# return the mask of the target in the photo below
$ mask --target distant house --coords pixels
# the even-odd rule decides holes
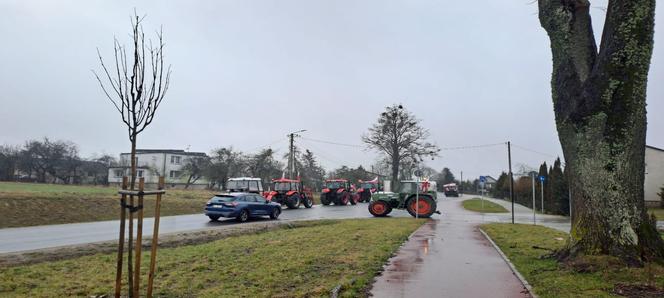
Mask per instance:
[[[136,149],[137,178],[145,178],[145,183],[147,187],[153,187],[157,185],[159,176],[165,176],[165,183],[167,188],[184,188],[190,175],[183,169],[189,159],[199,157],[207,157],[206,153],[196,152],[186,152],[185,150],[165,149]],[[131,175],[131,170],[130,153],[121,153],[120,156],[119,166],[110,167],[108,171],[108,183],[114,185],[120,185],[122,182],[122,177]],[[200,178],[189,186],[189,188],[200,189],[207,187],[208,182],[205,178]]]
[[[660,196],[657,194],[662,191],[661,188],[664,187],[664,149],[651,146],[646,146],[645,157],[646,168],[645,173],[644,196],[645,202],[647,206],[659,206],[660,202]]]
[[[497,180],[491,176],[487,175],[486,174],[485,179],[484,188],[487,190],[491,190],[496,186]]]

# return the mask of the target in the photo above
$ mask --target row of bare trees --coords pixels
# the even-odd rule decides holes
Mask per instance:
[[[55,141],[45,138],[41,140],[31,140],[20,146],[0,146],[0,181],[29,181],[49,183],[79,184],[84,183],[105,185],[108,180],[108,167],[116,164],[116,159],[108,155],[95,156],[88,158],[79,157],[78,146],[70,141],[55,140]]]

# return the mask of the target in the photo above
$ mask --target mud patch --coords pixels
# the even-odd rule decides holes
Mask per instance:
[[[647,285],[633,284],[616,284],[613,291],[615,294],[626,297],[648,297],[646,298],[655,297],[664,297],[664,289],[652,286]]]

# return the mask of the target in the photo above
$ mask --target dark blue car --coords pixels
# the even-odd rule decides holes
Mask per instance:
[[[205,208],[205,215],[209,217],[212,221],[217,221],[220,217],[235,218],[241,222],[247,221],[250,217],[263,216],[270,216],[271,219],[277,219],[281,212],[281,204],[270,202],[260,195],[251,193],[230,193],[228,194],[220,194],[215,196],[208,201]]]

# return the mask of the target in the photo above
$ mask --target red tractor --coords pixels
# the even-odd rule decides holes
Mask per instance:
[[[308,189],[304,188],[301,180],[295,180],[283,178],[273,180],[273,190],[265,193],[265,196],[267,200],[278,203],[282,205],[286,205],[289,209],[294,209],[299,208],[300,204],[304,205],[307,209],[313,207],[313,199],[312,192]]]
[[[372,194],[378,191],[379,189],[378,178],[373,179],[375,180],[367,181],[359,180],[359,187],[357,191],[359,195],[359,201],[362,202],[370,202]]]
[[[350,202],[352,205],[356,205],[359,200],[359,195],[354,192],[354,188],[347,179],[331,179],[325,181],[325,185],[322,190],[321,197],[321,203],[324,205],[328,205],[332,204],[339,205],[346,205]]]

